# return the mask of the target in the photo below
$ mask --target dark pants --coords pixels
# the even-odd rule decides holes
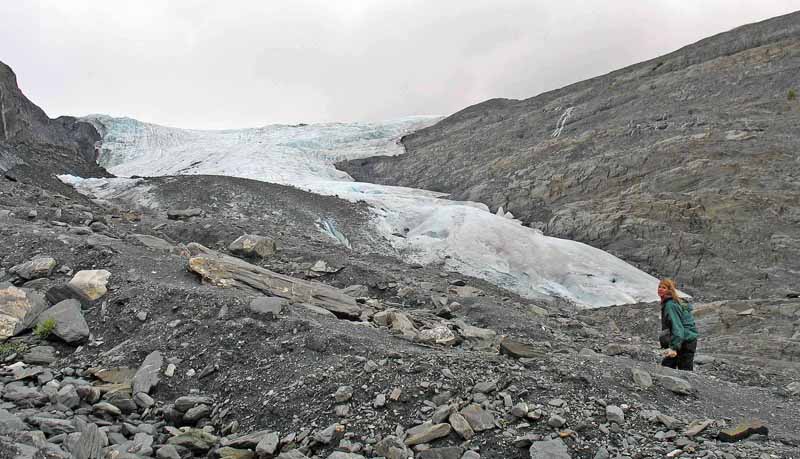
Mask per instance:
[[[693,362],[697,345],[697,340],[682,343],[680,350],[677,351],[677,357],[666,357],[662,360],[661,365],[670,368],[689,371],[693,371]]]

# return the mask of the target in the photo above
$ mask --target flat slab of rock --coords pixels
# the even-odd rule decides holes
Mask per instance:
[[[691,384],[687,381],[678,377],[662,375],[657,378],[661,385],[667,389],[677,394],[683,395],[687,395],[691,394],[692,390]]]
[[[20,418],[4,409],[0,408],[0,435],[4,435],[19,432],[26,430],[26,425]]]
[[[650,375],[647,371],[635,368],[632,368],[632,376],[635,383],[641,388],[646,389],[653,385],[652,379]]]
[[[530,458],[533,459],[571,459],[567,446],[561,439],[553,439],[553,440],[533,442],[529,450]]]
[[[248,263],[240,259],[216,252],[196,243],[191,243],[186,247],[191,255],[189,262],[189,270],[200,275],[204,281],[216,286],[226,288],[236,288],[251,292],[259,292],[288,299],[296,303],[305,302],[328,310],[338,317],[355,320],[361,316],[361,310],[355,299],[344,293],[339,289],[325,284],[293,278]]]
[[[52,333],[66,342],[71,343],[79,343],[88,340],[90,333],[88,325],[82,313],[80,301],[69,299],[58,303],[40,314],[36,324],[40,324],[48,320],[52,320],[56,323]]]
[[[493,347],[495,345],[496,333],[494,330],[472,326],[467,324],[462,320],[456,320],[454,322],[460,334],[473,348],[480,349],[485,349]]]
[[[451,426],[446,423],[434,424],[430,422],[426,422],[407,430],[408,435],[404,441],[406,445],[411,446],[424,443],[428,443],[436,439],[447,436],[451,430]]]
[[[106,285],[111,274],[108,270],[85,270],[77,272],[70,281],[69,286],[93,301],[105,295],[107,291]]]
[[[263,296],[252,299],[249,305],[249,309],[256,314],[263,314],[270,315],[277,318],[289,303],[287,299],[279,297],[269,297]]]
[[[446,447],[442,448],[434,448],[426,450],[420,452],[416,455],[416,459],[461,459],[463,452],[463,448],[457,447]]]
[[[500,353],[516,358],[540,358],[546,355],[544,352],[529,344],[524,343],[507,338],[505,338],[500,343]]]
[[[188,208],[190,209],[168,210],[167,213],[167,218],[171,220],[183,220],[203,215],[202,209],[196,208]]]
[[[154,351],[147,355],[144,361],[133,377],[132,388],[134,395],[140,392],[149,393],[152,388],[159,383],[159,375],[160,369],[163,364],[163,358],[160,352]]]
[[[51,274],[53,270],[57,265],[56,260],[51,257],[38,257],[33,259],[12,267],[8,272],[15,274],[23,279],[29,280],[47,277]]]
[[[39,314],[47,308],[47,304],[44,298],[39,294],[30,290],[10,286],[5,288],[0,289],[0,342],[1,342],[30,328]]]
[[[23,355],[23,360],[25,363],[37,365],[48,365],[56,360],[57,360],[56,352],[55,348],[48,346],[35,346]]]
[[[154,236],[142,234],[131,234],[130,238],[135,240],[146,247],[153,250],[160,251],[170,252],[174,250],[176,246],[163,239]]]
[[[494,422],[495,420],[493,414],[485,410],[479,405],[475,404],[471,404],[461,410],[460,413],[466,420],[472,429],[476,432],[493,429],[495,426]]]
[[[749,420],[741,423],[731,429],[727,429],[720,431],[717,438],[721,441],[726,442],[734,442],[742,440],[754,434],[764,435],[768,435],[769,431],[767,425],[763,422],[759,420]]]

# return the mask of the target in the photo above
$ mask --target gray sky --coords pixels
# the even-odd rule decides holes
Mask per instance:
[[[719,32],[800,9],[799,0],[547,0],[452,0],[363,1],[352,0],[168,1],[164,0],[32,1],[0,0],[0,59],[14,68],[23,92],[51,116],[102,113],[179,127],[212,128],[254,127],[272,123],[339,121],[375,121],[417,114],[449,114],[492,97],[525,98],[660,55]]]

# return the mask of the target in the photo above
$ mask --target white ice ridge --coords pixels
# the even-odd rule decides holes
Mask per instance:
[[[435,122],[439,118],[407,118],[399,121],[371,124],[334,124],[294,126],[272,126],[256,129],[217,131],[184,130],[147,124],[133,120],[93,116],[94,124],[102,123],[103,160],[114,174],[149,176],[189,174],[227,175],[290,185],[319,194],[334,195],[353,202],[365,201],[373,208],[375,230],[386,237],[406,260],[426,264],[443,264],[445,269],[484,279],[529,298],[563,297],[589,308],[656,300],[657,279],[605,252],[581,243],[545,236],[539,231],[522,226],[519,221],[493,214],[484,204],[443,199],[445,195],[425,190],[360,183],[333,167],[334,160],[403,153],[397,142],[401,135]],[[84,179],[63,177],[82,192],[104,198],[114,198],[116,189],[130,195],[131,179]]]

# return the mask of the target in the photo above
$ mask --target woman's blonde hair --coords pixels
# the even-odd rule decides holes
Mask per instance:
[[[678,292],[675,282],[671,279],[666,278],[659,281],[659,288],[663,287],[668,291],[672,299],[680,304],[685,303],[685,300],[681,298]]]

